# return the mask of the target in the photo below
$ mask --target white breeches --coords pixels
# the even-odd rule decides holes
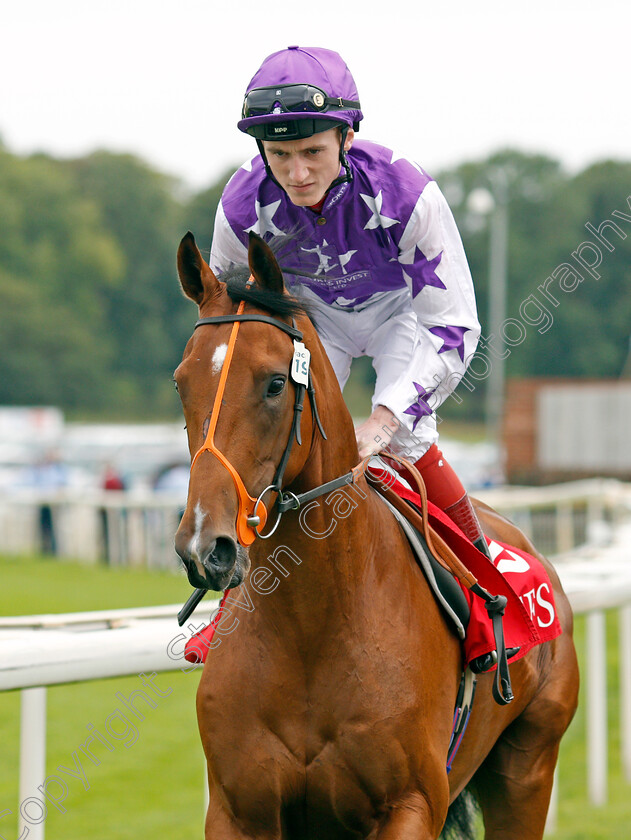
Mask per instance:
[[[377,377],[372,402],[372,410],[381,403],[393,411],[402,424],[392,439],[389,448],[395,453],[414,461],[421,457],[438,438],[435,415],[425,416],[412,432],[402,423],[406,421],[382,396],[409,367],[411,358],[416,355],[421,338],[417,325],[417,317],[411,308],[408,289],[390,293],[360,309],[344,310],[324,305],[315,296],[306,295],[313,307],[318,332],[342,389],[349,376],[352,359],[362,356],[370,357]]]

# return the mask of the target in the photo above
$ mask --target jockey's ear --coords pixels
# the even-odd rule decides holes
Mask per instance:
[[[285,289],[282,272],[271,249],[259,235],[251,231],[249,237],[248,262],[252,274],[261,288],[282,294]]]
[[[196,244],[193,234],[189,231],[185,234],[180,243],[177,254],[177,266],[180,282],[185,295],[199,305],[207,294],[211,294],[219,290],[219,282],[208,265],[203,258]]]

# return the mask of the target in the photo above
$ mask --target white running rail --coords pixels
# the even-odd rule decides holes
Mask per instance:
[[[61,615],[55,614],[0,619],[0,640],[3,650],[0,666],[0,691],[17,690],[22,691],[19,804],[19,837],[44,840],[44,820],[36,821],[21,805],[31,798],[45,779],[46,724],[46,686],[128,675],[140,675],[179,670],[183,664],[182,655],[185,636],[178,628],[176,617],[179,606],[174,606]],[[575,550],[570,558],[558,557],[556,565],[575,612],[587,614],[587,670],[581,677],[586,686],[587,721],[588,785],[590,800],[599,806],[607,802],[607,706],[605,624],[605,609],[617,608],[619,614],[620,654],[621,758],[627,782],[631,782],[631,522],[622,522],[615,527],[614,538],[609,544]],[[194,621],[199,627],[217,602],[203,602]],[[556,818],[556,793],[554,793],[547,828],[553,832]],[[598,509],[603,510],[606,503],[601,499]]]

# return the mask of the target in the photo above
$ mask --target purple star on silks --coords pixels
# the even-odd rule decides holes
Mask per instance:
[[[431,389],[427,391],[418,383],[412,382],[417,391],[418,397],[403,413],[414,417],[413,429],[414,431],[417,425],[423,417],[428,416],[432,414],[432,409],[428,404],[427,400],[434,392],[436,388]]]
[[[437,275],[435,270],[440,263],[442,256],[442,251],[432,260],[428,260],[420,250],[416,247],[414,261],[410,266],[404,265],[403,268],[411,278],[412,286],[412,296],[415,297],[427,286],[429,286],[441,289],[447,288]],[[416,255],[417,250],[419,255],[417,259]]]
[[[470,328],[446,325],[448,326],[430,328],[429,331],[443,341],[443,345],[438,351],[439,354],[446,352],[453,349],[457,350],[460,359],[464,362],[464,335]]]

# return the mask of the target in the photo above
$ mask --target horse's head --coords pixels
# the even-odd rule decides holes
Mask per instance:
[[[301,392],[290,374],[295,358],[295,334],[316,349],[317,361],[324,355],[312,325],[299,303],[286,292],[281,271],[271,250],[260,237],[250,234],[249,268],[218,281],[197,248],[191,233],[185,235],[178,250],[178,271],[183,290],[199,307],[200,318],[174,376],[183,407],[192,462],[187,507],[176,535],[176,549],[185,564],[192,586],[221,590],[239,585],[250,569],[247,547],[265,523],[265,501],[274,501],[273,492],[259,498],[276,481],[280,464],[288,457],[283,476],[285,486],[298,475],[310,452],[314,416],[307,400],[304,411],[295,411],[296,394]],[[288,450],[288,444],[295,436],[297,426],[303,443]]]

